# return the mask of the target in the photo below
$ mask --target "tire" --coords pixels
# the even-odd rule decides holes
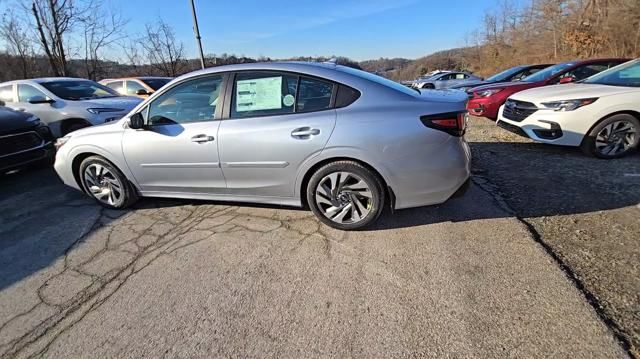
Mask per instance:
[[[363,228],[375,222],[382,212],[385,201],[385,192],[383,184],[378,175],[369,169],[354,161],[336,161],[319,168],[312,176],[306,189],[307,203],[319,220],[328,226],[342,230],[354,230]]]
[[[104,207],[112,209],[123,209],[131,206],[139,199],[136,190],[120,170],[110,162],[99,156],[92,156],[83,160],[79,168],[78,177],[82,185],[84,192]]]
[[[640,138],[640,120],[629,114],[617,114],[604,119],[591,129],[588,135],[584,138],[580,147],[584,153],[593,156],[604,159],[610,159],[622,157],[637,149]]]
[[[423,84],[421,88],[422,89],[435,89],[435,86],[433,84],[427,83],[428,84]]]

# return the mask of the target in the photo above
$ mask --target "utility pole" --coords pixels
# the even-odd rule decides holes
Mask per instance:
[[[196,40],[198,47],[200,56],[200,60],[202,69],[206,68],[205,67],[205,60],[202,47],[201,38],[198,25],[196,11],[195,7],[194,0],[190,0],[191,7],[192,11],[193,21],[193,29],[195,34]]]

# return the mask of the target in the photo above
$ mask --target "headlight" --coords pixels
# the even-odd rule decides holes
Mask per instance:
[[[93,114],[98,114],[108,112],[120,112],[124,111],[123,109],[111,108],[88,108],[87,111]]]
[[[546,107],[555,111],[572,111],[578,108],[594,103],[598,98],[588,98],[586,99],[579,99],[558,101],[552,102],[547,102],[541,104]]]
[[[55,146],[56,150],[57,150],[63,146],[71,137],[72,136],[63,136],[65,137],[58,138],[55,143]]]
[[[488,97],[493,95],[503,90],[502,88],[498,89],[492,89],[484,90],[476,92],[477,96],[482,97]]]

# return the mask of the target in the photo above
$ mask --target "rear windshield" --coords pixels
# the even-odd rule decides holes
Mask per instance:
[[[365,79],[385,86],[391,88],[409,95],[414,96],[420,92],[410,88],[401,84],[385,78],[365,71],[355,69],[348,67],[342,66],[337,68],[343,72],[351,74]]]
[[[525,68],[523,67],[514,67],[503,71],[488,78],[487,79],[486,81],[490,82],[497,81],[502,81],[511,77],[515,74]]]
[[[169,78],[156,78],[152,79],[146,78],[142,78],[141,80],[154,90],[156,90],[156,91],[166,84],[172,80]]]

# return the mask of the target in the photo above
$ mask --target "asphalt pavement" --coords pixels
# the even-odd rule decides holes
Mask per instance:
[[[320,224],[308,211],[276,207],[238,206],[209,202],[145,199],[129,211],[104,210],[78,193],[63,186],[50,168],[13,174],[0,180],[0,357],[92,358],[103,357],[304,357],[574,358],[578,357],[603,358],[625,357],[627,352],[578,288],[522,221],[518,219],[484,181],[476,182],[465,196],[442,205],[401,211],[386,215],[376,227],[366,231],[340,232]]]

